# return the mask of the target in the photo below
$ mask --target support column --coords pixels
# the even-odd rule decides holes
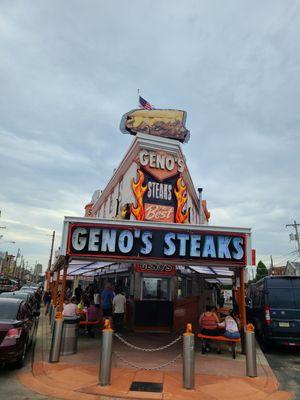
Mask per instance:
[[[52,335],[52,339],[50,348],[49,361],[51,363],[59,362],[61,346],[62,338],[63,325],[62,312],[65,293],[66,279],[67,275],[68,263],[68,259],[65,259],[64,266],[62,282],[61,294],[58,309],[57,315],[55,317],[54,321],[54,325]],[[60,276],[60,268],[58,268],[57,273],[57,279],[55,283],[55,299],[57,304],[57,298],[58,284]]]
[[[245,273],[245,269],[243,266],[239,271],[240,285],[239,298],[240,302],[239,306],[241,322],[241,341],[242,353],[245,354],[245,342],[246,320],[246,314],[245,293],[245,278],[244,280]]]
[[[243,329],[246,328],[246,313],[245,294],[245,278],[244,280],[245,271],[244,267],[242,268],[241,268],[239,272],[241,273],[239,274],[240,280],[240,305],[239,303],[240,308],[240,312],[241,324]]]
[[[62,281],[61,294],[59,303],[58,308],[58,319],[62,319],[62,314],[64,301],[65,293],[66,282],[68,266],[68,264],[67,262],[64,266],[63,273]]]
[[[58,266],[58,269],[56,271],[56,278],[54,282],[53,296],[52,297],[53,302],[53,306],[54,308],[57,304],[58,296],[58,290],[60,275],[60,269]]]
[[[49,290],[50,288],[50,284],[51,272],[49,269],[46,273],[46,290]]]

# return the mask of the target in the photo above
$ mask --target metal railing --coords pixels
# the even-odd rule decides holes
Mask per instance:
[[[111,378],[111,373],[112,353],[122,362],[131,367],[141,370],[159,370],[168,366],[178,361],[182,356],[183,360],[183,387],[187,389],[193,389],[195,384],[195,369],[194,362],[195,364],[194,351],[194,335],[192,332],[191,324],[188,324],[186,332],[181,337],[181,335],[166,345],[155,348],[145,348],[139,347],[129,342],[119,335],[112,331],[109,320],[106,320],[105,327],[102,332],[102,341],[100,362],[99,375],[99,384],[102,386],[106,386],[110,384]],[[113,343],[113,338],[114,336],[129,348],[147,353],[151,353],[161,351],[170,347],[183,339],[183,352],[178,354],[170,360],[159,365],[153,366],[151,367],[138,365],[126,359],[119,353],[115,351],[112,351]]]

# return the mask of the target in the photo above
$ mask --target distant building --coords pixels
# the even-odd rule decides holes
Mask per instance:
[[[275,266],[271,267],[268,271],[269,275],[274,276],[280,276],[285,275],[285,271],[286,267],[284,266],[278,266],[276,267]]]
[[[285,275],[293,275],[300,276],[300,262],[294,262],[288,261],[286,266],[285,269]]]
[[[35,265],[34,272],[34,278],[35,282],[38,282],[40,277],[42,274],[42,264],[39,264],[39,263]]]

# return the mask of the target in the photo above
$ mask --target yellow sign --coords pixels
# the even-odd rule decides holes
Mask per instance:
[[[190,134],[185,126],[186,116],[186,112],[179,110],[171,110],[157,109],[153,110],[135,109],[123,115],[120,126],[121,132],[135,135],[139,132],[162,137],[178,140],[181,142],[186,142],[189,140]]]

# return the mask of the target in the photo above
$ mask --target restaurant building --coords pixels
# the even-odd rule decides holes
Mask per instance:
[[[199,315],[207,305],[218,305],[221,285],[234,283],[236,287],[243,285],[243,269],[250,258],[251,248],[250,229],[237,228],[209,227],[210,216],[206,202],[202,197],[202,189],[195,189],[182,148],[182,143],[188,141],[189,133],[185,126],[186,113],[179,110],[133,110],[123,116],[120,127],[122,132],[134,135],[133,141],[120,164],[104,189],[95,191],[90,203],[85,206],[85,218],[65,218],[61,256],[68,256],[68,276],[87,276],[93,276],[95,288],[100,292],[108,281],[122,289],[127,298],[127,328],[134,331],[167,332],[182,331],[188,321],[196,325]]]

